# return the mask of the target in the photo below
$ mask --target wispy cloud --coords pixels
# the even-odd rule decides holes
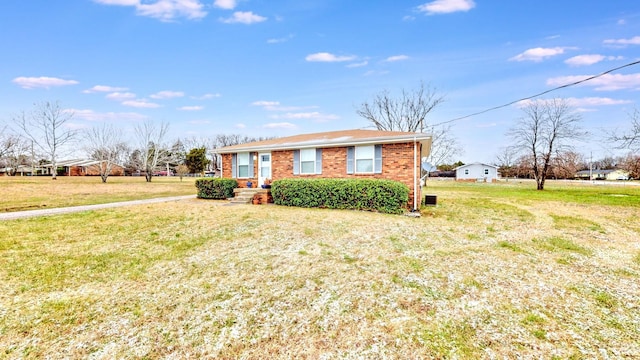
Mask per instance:
[[[606,60],[620,60],[624,58],[620,56],[606,56],[598,54],[587,54],[575,56],[565,60],[565,63],[571,66],[585,66],[592,65],[599,62]]]
[[[199,120],[193,120],[186,122],[192,125],[206,125],[211,123],[211,121],[210,120],[203,119]]]
[[[595,88],[595,90],[602,91],[610,91],[626,89],[640,90],[640,73],[633,74],[606,74],[579,85],[582,86],[591,86]],[[586,79],[594,75],[575,75],[573,76],[564,76],[551,78],[546,81],[547,85],[552,86],[560,86]]]
[[[271,118],[274,119],[279,119],[300,120],[312,120],[318,122],[324,122],[339,119],[339,116],[332,114],[325,114],[318,112],[300,112],[296,113],[288,113],[277,115],[272,115]]]
[[[405,55],[394,55],[396,56],[391,56],[384,60],[386,62],[394,62],[401,61],[409,59],[409,56]]]
[[[123,100],[122,105],[139,108],[156,108],[161,107],[161,105],[154,103],[147,101],[149,100],[143,99],[139,99],[137,100],[132,100],[124,101]]]
[[[202,106],[181,106],[183,107],[179,107],[178,110],[187,111],[199,111],[205,108]]]
[[[135,0],[94,0],[94,2],[105,5],[126,6],[135,7],[137,15],[150,17],[158,19],[162,21],[172,21],[177,18],[183,17],[189,19],[200,19],[206,16],[207,12],[203,10],[204,6],[200,0],[157,0],[153,1]]]
[[[271,101],[259,100],[261,101],[256,101],[250,104],[253,106],[258,106],[267,108],[276,106],[280,105],[280,102],[276,101]]]
[[[247,12],[242,12],[238,11],[233,13],[232,17],[226,18],[220,18],[221,22],[229,24],[239,23],[244,24],[252,24],[262,22],[267,20],[267,17],[265,17],[255,14],[251,11]]]
[[[621,105],[633,103],[633,101],[627,100],[618,99],[614,99],[606,97],[591,97],[577,98],[572,97],[566,99],[571,105],[575,107],[596,106],[600,106]]]
[[[221,94],[217,93],[213,94],[212,93],[208,93],[200,96],[193,96],[190,98],[197,100],[204,100],[221,97]]]
[[[184,92],[174,91],[161,91],[154,94],[150,95],[151,98],[156,99],[162,99],[177,98],[184,97]]]
[[[606,45],[612,45],[624,47],[630,45],[640,45],[640,36],[636,36],[628,39],[608,39],[602,42]]]
[[[133,99],[137,96],[133,93],[127,92],[115,92],[108,94],[105,96],[107,99],[119,101],[123,101],[129,99]]]
[[[215,0],[214,2],[214,6],[223,9],[230,10],[234,9],[237,5],[237,1],[235,0]]]
[[[540,47],[536,48],[529,49],[509,59],[511,61],[527,61],[540,62],[548,58],[559,55],[563,54],[567,48],[565,47],[543,48]]]
[[[294,35],[293,34],[289,34],[288,36],[280,38],[272,38],[267,40],[267,43],[270,44],[274,44],[286,42],[292,39],[293,39]]]
[[[465,12],[470,10],[475,7],[475,2],[472,0],[436,0],[431,2],[426,3],[417,7],[418,11],[426,13],[427,15],[444,14],[458,12]]]
[[[263,128],[274,129],[296,129],[297,125],[287,122],[280,122],[276,123],[270,123],[263,125]]]
[[[128,88],[122,87],[117,87],[100,85],[96,85],[89,89],[84,90],[83,93],[89,93],[110,92],[119,92],[128,90]]]
[[[246,128],[246,125],[242,123],[239,123],[234,126],[239,129],[243,129]]]
[[[43,88],[47,89],[53,87],[66,86],[79,84],[79,82],[74,80],[68,80],[52,77],[17,77],[12,80],[12,82],[21,87],[26,89]]]
[[[356,56],[348,55],[350,56],[340,56],[336,55],[326,52],[320,52],[312,54],[306,56],[305,60],[309,62],[339,62],[352,61],[356,59]]]
[[[368,65],[368,61],[364,60],[366,61],[355,63],[353,63],[346,65],[346,67],[351,68],[363,67]]]
[[[101,121],[110,120],[115,121],[119,120],[123,121],[138,120],[143,120],[149,118],[145,115],[132,112],[108,112],[102,113],[87,109],[66,109],[66,111],[72,112],[75,118],[83,119],[90,121]]]

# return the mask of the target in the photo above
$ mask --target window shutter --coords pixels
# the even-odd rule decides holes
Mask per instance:
[[[298,175],[300,171],[300,151],[298,150],[294,150],[293,153],[293,175]]]
[[[237,176],[237,154],[235,153],[233,154],[232,155],[232,167],[231,176],[232,178],[236,178]]]
[[[253,178],[254,176],[254,154],[258,154],[250,152],[249,155],[249,161],[248,176],[249,178]]]
[[[316,174],[322,174],[322,149],[318,148],[317,150],[316,148]]]
[[[382,173],[382,145],[375,145],[374,158],[374,173],[378,174]]]
[[[354,172],[354,165],[355,151],[355,147],[347,147],[347,174],[353,174]]]

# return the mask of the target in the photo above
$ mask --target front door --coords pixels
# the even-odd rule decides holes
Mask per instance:
[[[271,179],[271,153],[259,153],[258,157],[259,161],[258,166],[258,186],[262,186],[265,182],[265,179]]]

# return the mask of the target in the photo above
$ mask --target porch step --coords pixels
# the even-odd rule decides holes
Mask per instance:
[[[250,204],[255,194],[260,193],[266,192],[267,190],[260,188],[235,188],[234,191],[234,197],[231,201],[231,203],[236,204]]]

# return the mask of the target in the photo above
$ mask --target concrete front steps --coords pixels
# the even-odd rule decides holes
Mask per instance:
[[[256,194],[259,194],[261,198],[261,204],[265,204],[269,201],[264,200],[271,198],[270,189],[256,188],[235,188],[234,191],[234,198],[230,199],[232,204],[251,204],[253,199]]]

